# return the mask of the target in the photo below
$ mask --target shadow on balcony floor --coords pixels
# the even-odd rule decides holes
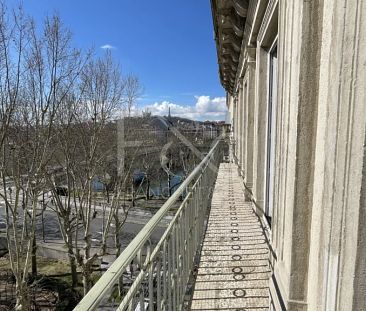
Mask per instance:
[[[269,310],[269,297],[268,281],[270,274],[268,262],[268,247],[258,218],[253,210],[251,202],[245,202],[242,182],[237,173],[236,165],[232,163],[223,163],[220,167],[214,191],[209,218],[201,252],[201,256],[198,268],[190,310]]]

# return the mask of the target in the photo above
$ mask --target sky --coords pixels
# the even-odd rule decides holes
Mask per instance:
[[[210,0],[22,0],[26,12],[36,20],[37,24],[41,24],[46,15],[57,13],[73,34],[73,39],[76,46],[85,49],[94,47],[96,54],[102,54],[105,49],[111,49],[113,55],[121,65],[124,74],[132,73],[138,76],[144,88],[144,93],[138,102],[138,110],[147,109],[154,114],[167,115],[169,106],[173,115],[199,120],[224,120],[226,114],[225,93],[219,81],[216,51],[213,35],[213,27],[210,4]],[[18,4],[20,0],[6,0],[13,5]]]

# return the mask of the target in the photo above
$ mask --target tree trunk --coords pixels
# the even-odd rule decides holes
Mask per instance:
[[[163,197],[163,193],[162,184],[160,173],[158,179],[159,177],[159,197],[162,198]]]
[[[37,249],[36,236],[34,231],[33,233],[32,242],[31,257],[31,261],[32,275],[33,277],[37,277],[37,259],[36,255]]]
[[[42,224],[42,238],[44,243],[46,242],[45,233],[45,226],[44,215],[44,211],[43,209],[41,216],[42,220],[41,218]]]
[[[14,309],[17,311],[27,311],[31,309],[30,306],[29,296],[28,293],[28,289],[27,285],[23,283],[24,284],[18,284],[16,287],[16,304]]]
[[[168,174],[168,194],[170,198],[171,196],[171,177],[169,173]]]
[[[149,179],[147,179],[146,190],[146,200],[149,200],[150,198],[150,183]]]
[[[70,268],[71,275],[72,281],[72,288],[75,288],[78,284],[77,265],[75,255],[73,249],[71,233],[69,237],[68,236],[68,241],[67,245],[68,249],[68,253]]]
[[[45,193],[43,190],[42,195],[42,211],[41,215],[42,221],[41,219],[42,223],[42,236],[44,244],[46,242],[45,239],[45,223],[44,219],[45,205]]]
[[[78,281],[77,270],[76,262],[74,254],[70,254],[70,250],[69,253],[69,260],[71,273],[72,281],[72,288],[74,288],[78,285]]]
[[[87,294],[91,287],[91,270],[89,264],[83,266],[83,273],[82,271],[83,277],[83,289],[84,297]]]
[[[107,201],[107,203],[110,203],[110,197],[109,190],[109,186],[106,186]]]
[[[119,228],[119,220],[116,219],[116,223],[115,240],[115,244],[116,258],[118,258],[121,253],[121,244],[119,236],[119,230],[116,228]],[[118,291],[120,296],[124,295],[123,294],[123,276],[121,276],[118,281]],[[117,225],[118,223],[118,227]]]

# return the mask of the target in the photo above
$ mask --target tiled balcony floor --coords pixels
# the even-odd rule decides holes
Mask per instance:
[[[268,255],[268,249],[260,223],[252,207],[252,203],[244,201],[244,194],[242,182],[237,173],[237,166],[232,163],[221,163],[214,191],[208,223],[203,243],[200,261],[190,310],[251,310],[256,311],[269,309],[269,297],[268,280],[269,276]]]

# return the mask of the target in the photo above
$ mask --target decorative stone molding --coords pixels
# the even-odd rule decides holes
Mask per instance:
[[[244,29],[249,2],[248,0],[211,0],[211,4],[214,22],[215,38],[219,65],[220,79],[223,86],[229,93],[233,93],[235,90],[235,81],[237,73],[242,46],[242,42],[244,33]]]
[[[257,37],[260,27],[262,23],[263,17],[266,11],[268,3],[268,0],[257,0],[256,3],[255,8],[253,8],[253,18],[252,25],[249,36],[248,41],[248,45],[253,45],[255,46],[257,41]]]
[[[262,21],[258,34],[257,39],[257,41],[262,42],[267,31],[271,20],[272,20],[275,11],[278,5],[278,0],[270,0],[267,7],[264,15]]]

